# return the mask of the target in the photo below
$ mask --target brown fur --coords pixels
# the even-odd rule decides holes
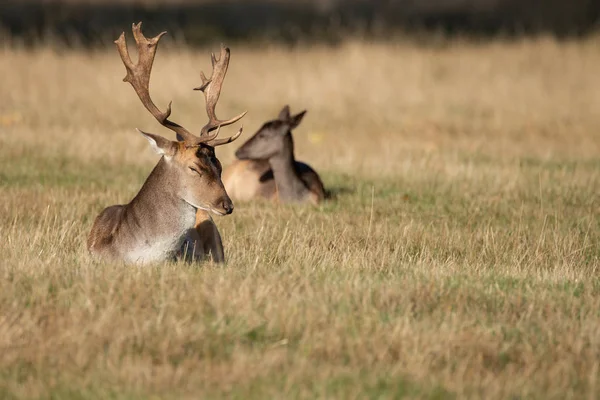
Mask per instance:
[[[265,160],[236,160],[228,167],[223,172],[223,181],[229,197],[237,201],[247,201],[257,198],[263,198],[275,201],[279,201],[277,187],[270,164]],[[294,166],[299,177],[310,191],[310,195],[308,202],[316,205],[322,201],[325,197],[325,190],[322,182],[318,174],[308,165],[304,163],[296,161]]]

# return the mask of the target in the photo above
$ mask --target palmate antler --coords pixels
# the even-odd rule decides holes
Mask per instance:
[[[171,113],[171,101],[165,112],[161,112],[152,101],[149,92],[149,82],[153,63],[159,40],[167,32],[162,32],[155,37],[148,39],[141,33],[141,23],[131,25],[138,52],[138,63],[134,64],[129,56],[124,32],[115,42],[119,53],[127,71],[127,76],[122,80],[131,84],[144,106],[155,118],[160,124],[173,131],[188,145],[194,146],[204,143],[213,146],[217,146],[232,142],[240,136],[243,130],[242,126],[235,135],[226,139],[216,139],[222,126],[230,125],[243,117],[245,112],[229,120],[221,121],[216,118],[215,109],[229,62],[229,49],[222,47],[220,60],[216,60],[212,53],[213,72],[211,79],[207,79],[201,71],[202,86],[196,89],[204,91],[206,99],[206,110],[210,121],[202,128],[200,137],[196,136],[180,125],[168,119]]]

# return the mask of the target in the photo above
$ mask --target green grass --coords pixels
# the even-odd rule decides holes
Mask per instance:
[[[236,204],[233,215],[215,219],[225,243],[226,265],[170,263],[143,268],[90,261],[84,243],[96,215],[106,206],[127,202],[135,195],[157,159],[132,127],[155,128],[129,87],[121,83],[122,67],[113,51],[90,54],[5,51],[0,59],[0,73],[10,77],[0,91],[0,189],[0,398],[105,399],[216,398],[421,398],[425,399],[476,398],[580,399],[600,397],[600,166],[598,48],[594,42],[556,42],[541,38],[532,42],[473,45],[458,43],[440,51],[408,45],[349,44],[338,49],[235,51],[219,113],[226,115],[248,107],[245,138],[280,108],[283,97],[293,108],[308,107],[307,121],[295,132],[298,158],[316,167],[334,198],[317,207],[274,205],[262,201]],[[207,68],[207,56],[183,49],[158,54],[153,91],[159,105],[174,97],[174,120],[197,115],[199,98],[192,91],[199,68]],[[218,157],[228,165],[236,145],[219,147]],[[368,75],[371,92],[347,84]],[[26,65],[30,73],[49,78],[40,81],[14,69]],[[369,75],[374,62],[381,68],[381,76]]]
[[[20,398],[19,393],[37,393],[49,398],[169,398],[202,393],[204,397],[261,398],[284,394],[288,397],[451,398],[456,391],[431,377],[456,371],[472,362],[473,375],[504,375],[534,365],[567,363],[569,385],[577,385],[580,394],[591,389],[582,373],[596,358],[595,328],[600,318],[600,280],[597,276],[599,219],[593,212],[595,187],[581,187],[572,193],[556,192],[556,187],[567,187],[577,169],[593,176],[598,172],[584,163],[573,168],[516,162],[526,184],[506,198],[488,204],[489,192],[467,182],[457,186],[434,177],[375,179],[332,172],[323,174],[327,186],[336,192],[336,198],[317,208],[242,204],[232,217],[218,219],[230,261],[225,267],[184,265],[159,266],[146,269],[88,264],[82,244],[93,215],[117,193],[132,195],[147,173],[142,167],[123,168],[43,155],[35,158],[19,157],[4,168],[0,185],[4,199],[18,203],[23,198],[41,206],[1,215],[4,249],[2,307],[5,317],[0,327],[8,337],[0,381],[5,398]],[[252,377],[226,385],[180,376],[185,385],[139,381],[114,372],[130,364],[158,371],[168,369],[174,380],[179,367],[190,363],[222,366],[239,362],[239,352]],[[450,328],[447,338],[436,338],[451,347],[427,351],[427,375],[401,373],[407,350],[396,332],[403,326],[415,335],[411,346],[418,346],[418,335],[435,336]],[[529,185],[541,173],[557,184],[541,190]],[[483,396],[486,391],[467,384],[459,392],[467,396]],[[30,337],[14,332],[29,327],[41,335],[32,346]],[[265,354],[278,353],[277,366],[262,365]],[[163,338],[177,324],[186,337]],[[248,304],[244,310],[226,302],[231,295]],[[510,386],[497,393],[516,394],[525,389]],[[533,383],[531,397],[543,396],[543,388]],[[106,317],[113,328],[93,327]],[[222,300],[216,305],[211,298],[219,290]],[[128,332],[140,323],[142,332]]]

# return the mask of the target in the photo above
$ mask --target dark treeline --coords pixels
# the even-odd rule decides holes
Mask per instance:
[[[31,45],[47,39],[73,45],[94,46],[109,43],[133,21],[144,21],[147,31],[168,30],[171,35],[193,45],[225,39],[246,40],[272,40],[292,43],[300,41],[335,41],[347,35],[361,35],[367,37],[385,37],[396,33],[435,32],[450,36],[457,34],[472,36],[518,35],[550,33],[560,37],[585,34],[598,27],[600,19],[600,0],[336,0],[321,1],[247,0],[227,1],[191,0],[175,2],[149,3],[127,0],[99,1],[68,0],[60,1],[22,0],[1,0],[0,5],[0,26],[2,38]]]

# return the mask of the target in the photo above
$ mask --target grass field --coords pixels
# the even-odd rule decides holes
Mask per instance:
[[[86,398],[472,398],[591,399],[600,397],[600,38],[575,42],[539,39],[474,44],[455,41],[439,47],[351,42],[337,48],[245,48],[235,45],[219,111],[224,116],[249,110],[244,120],[246,138],[288,102],[294,111],[309,109],[305,121],[295,132],[297,156],[317,169],[337,198],[318,207],[274,206],[265,203],[237,204],[233,215],[217,219],[228,259],[226,266],[170,264],[146,268],[91,263],[83,245],[94,217],[106,206],[131,200],[158,159],[135,128],[168,135],[142,107],[130,86],[121,82],[125,72],[115,49],[92,52],[0,50],[0,334],[0,398]],[[202,95],[190,89],[199,84],[199,70],[210,71],[209,50],[159,49],[153,73],[152,94],[162,108],[173,98],[173,119],[197,130],[206,122]],[[240,142],[218,148],[218,156],[226,166]]]

